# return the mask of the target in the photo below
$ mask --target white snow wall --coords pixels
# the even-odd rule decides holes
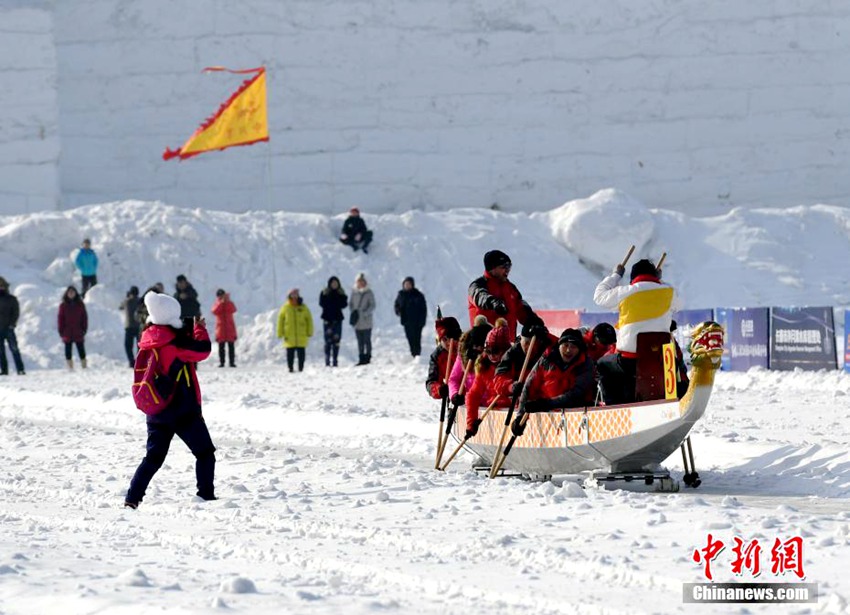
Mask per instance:
[[[398,209],[498,205],[509,210],[543,210],[613,185],[649,205],[700,214],[726,211],[732,205],[787,205],[816,202],[850,206],[850,2],[796,0],[641,1],[499,0],[75,0],[53,2],[62,155],[58,166],[62,207],[132,198],[233,211],[267,208],[327,213],[343,211],[355,203],[370,212]],[[268,66],[271,142],[207,155],[183,162],[161,160],[162,149],[179,146],[240,83],[241,77],[199,73],[203,67],[217,64],[235,68]],[[44,69],[27,64],[10,76],[9,59],[31,54],[0,26],[0,73],[5,81]],[[0,177],[28,183],[33,195],[45,194],[43,178],[17,172],[23,162],[3,150]],[[2,199],[0,214],[20,211],[29,200]],[[15,103],[0,97],[0,118]]]
[[[0,213],[25,213],[56,209],[60,202],[59,165],[60,138],[58,129],[57,70],[53,15],[47,3],[34,1],[0,2]]]

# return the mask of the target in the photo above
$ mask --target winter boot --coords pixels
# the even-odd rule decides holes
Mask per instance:
[[[370,353],[364,355],[365,360],[364,364],[370,364],[371,360],[371,355]]]
[[[85,359],[81,359],[80,361],[82,369],[86,369],[87,367],[87,360]]]
[[[357,364],[355,365],[359,366],[367,364],[366,363],[366,355],[361,353],[360,355],[359,353],[359,360]]]
[[[73,359],[69,359],[65,361],[69,370],[73,371],[74,367]]]

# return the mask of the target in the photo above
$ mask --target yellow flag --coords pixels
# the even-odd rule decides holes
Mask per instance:
[[[237,74],[257,73],[248,80],[222,104],[217,112],[202,124],[183,146],[176,150],[166,149],[163,155],[164,161],[176,157],[184,159],[212,150],[222,150],[232,146],[247,145],[269,140],[267,114],[266,74],[264,67],[235,71],[220,67],[209,67],[205,71],[225,71]]]

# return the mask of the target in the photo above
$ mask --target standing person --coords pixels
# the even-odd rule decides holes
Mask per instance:
[[[58,332],[65,345],[65,357],[68,369],[73,370],[72,346],[76,345],[82,369],[87,367],[84,339],[87,331],[87,312],[84,304],[75,286],[71,285],[65,290],[58,311]]]
[[[294,288],[289,291],[287,302],[282,306],[278,316],[277,333],[278,338],[282,338],[286,347],[287,363],[290,372],[294,372],[294,362],[297,354],[299,372],[303,371],[305,359],[305,352],[309,339],[313,334],[313,320],[309,308],[305,305],[298,289]]]
[[[606,405],[629,403],[635,399],[635,381],[637,357],[637,335],[646,332],[670,333],[672,321],[672,313],[675,307],[675,292],[671,286],[661,281],[660,272],[651,260],[643,259],[636,262],[631,269],[629,286],[620,286],[620,282],[625,271],[623,265],[617,265],[613,273],[600,282],[594,292],[594,302],[601,307],[619,310],[616,345],[617,353],[602,356],[597,363],[597,367],[603,399]]]
[[[349,211],[349,216],[344,222],[340,236],[340,241],[345,245],[351,246],[355,252],[361,248],[365,254],[368,254],[368,247],[372,240],[373,234],[371,230],[368,230],[364,220],[360,216],[360,210],[356,207],[352,207]]]
[[[323,322],[325,365],[330,366],[332,361],[333,368],[338,366],[338,356],[342,330],[342,323],[344,318],[343,311],[347,306],[348,298],[341,286],[339,279],[335,276],[331,276],[328,281],[327,287],[320,292],[319,303],[322,309],[321,316]]]
[[[175,372],[173,399],[160,413],[147,416],[147,453],[132,478],[125,500],[125,507],[136,509],[142,500],[150,481],[163,464],[174,434],[184,441],[196,458],[197,495],[204,500],[217,500],[214,489],[215,449],[202,414],[202,399],[195,364],[206,359],[210,354],[211,346],[204,319],[200,317],[194,319],[194,326],[191,331],[184,327],[180,317],[181,307],[174,298],[164,294],[147,293],[144,300],[149,313],[149,326],[143,331],[139,345],[143,349],[152,349],[157,352],[159,364],[166,375]]]
[[[197,292],[185,276],[181,274],[177,276],[176,280],[174,298],[177,299],[181,307],[181,318],[190,319],[201,316],[201,310]]]
[[[9,292],[9,285],[5,278],[0,277],[0,375],[8,375],[8,366],[5,345],[8,344],[18,375],[25,375],[24,365],[18,347],[15,331],[20,312],[19,303],[16,297]]]
[[[215,337],[218,344],[220,362],[219,367],[222,368],[225,366],[225,345],[227,348],[230,367],[235,368],[235,342],[237,339],[237,333],[234,316],[237,311],[235,304],[231,300],[229,294],[223,289],[216,290],[216,299],[212,307],[212,312],[216,319],[215,330]]]
[[[402,287],[397,296],[394,303],[395,314],[400,317],[401,324],[404,328],[412,357],[418,357],[421,353],[421,334],[427,318],[427,307],[425,297],[415,286],[414,277],[409,276],[404,279]]]
[[[138,306],[140,302],[139,294],[139,290],[137,286],[131,286],[124,299],[119,306],[123,313],[124,317],[125,334],[124,343],[125,350],[131,369],[135,364],[135,348],[140,338],[140,325],[136,317]]]
[[[510,337],[515,336],[517,323],[528,324],[543,324],[542,320],[533,311],[529,304],[523,300],[521,293],[513,283],[508,280],[512,264],[508,255],[498,250],[485,252],[484,259],[485,273],[470,284],[468,291],[468,307],[470,324],[473,324],[477,315],[484,315],[491,324],[500,316],[507,320]]]
[[[97,278],[96,276],[98,264],[98,258],[95,252],[91,247],[91,240],[87,238],[83,240],[82,245],[75,258],[75,264],[82,276],[82,296],[84,298],[88,290],[97,284]]]
[[[145,296],[151,292],[163,294],[165,292],[163,283],[157,282],[146,290],[141,296],[136,311],[136,320],[139,325],[141,331],[148,325],[148,311],[144,301]]]
[[[356,276],[355,283],[349,302],[350,313],[350,321],[355,330],[358,345],[359,361],[356,365],[365,365],[370,363],[372,354],[371,335],[373,323],[373,314],[376,306],[374,294],[368,284],[365,275],[362,271]]]

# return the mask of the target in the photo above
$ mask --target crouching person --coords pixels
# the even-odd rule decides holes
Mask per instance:
[[[592,403],[594,396],[594,370],[593,363],[587,355],[585,343],[581,331],[574,329],[566,329],[562,333],[556,346],[545,353],[530,373],[520,396],[519,411],[511,426],[512,433],[517,436],[521,436],[525,428],[525,413],[544,412],[566,408],[582,407]]]
[[[177,300],[167,295],[152,292],[145,295],[144,301],[149,313],[148,320],[150,324],[143,332],[139,344],[140,350],[151,349],[155,351],[162,372],[174,378],[173,395],[168,404],[160,413],[147,415],[147,453],[133,476],[125,501],[125,506],[135,509],[142,500],[150,481],[163,463],[175,434],[184,441],[196,458],[197,495],[204,500],[216,500],[214,489],[215,449],[202,414],[200,389],[194,364],[205,360],[211,352],[211,345],[204,318],[195,316],[193,327],[180,319],[181,309]]]
[[[511,341],[507,326],[507,319],[498,318],[494,328],[487,334],[485,343],[482,352],[475,361],[473,382],[465,396],[466,414],[466,429],[465,438],[469,439],[475,436],[481,423],[479,416],[479,407],[488,406],[500,395],[496,392],[496,367],[503,355],[507,352]],[[504,396],[505,406],[509,397]]]

